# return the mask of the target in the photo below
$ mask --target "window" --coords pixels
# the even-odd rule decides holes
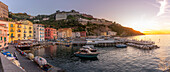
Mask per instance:
[[[10,35],[13,36],[13,33]]]
[[[6,43],[3,45],[6,46]]]
[[[26,34],[24,34],[24,37],[26,37]]]
[[[20,28],[18,31],[19,32],[21,32]]]
[[[32,33],[32,31],[29,31],[29,33]]]
[[[6,41],[6,37],[4,37],[4,41]]]
[[[19,37],[22,35],[18,34],[18,38]]]
[[[12,30],[11,28],[10,32],[14,32],[13,28]]]
[[[28,28],[31,29],[31,27]]]
[[[0,30],[0,34],[2,34],[2,30]]]
[[[2,42],[2,38],[1,36],[1,40]]]
[[[36,31],[33,32],[36,33]]]
[[[13,27],[13,24],[11,24],[11,27]]]
[[[27,33],[25,30],[24,33]]]

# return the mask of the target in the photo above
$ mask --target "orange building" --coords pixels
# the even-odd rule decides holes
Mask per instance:
[[[0,49],[8,47],[8,27],[4,24],[0,24]]]
[[[57,38],[57,30],[56,29],[47,27],[46,29],[45,27],[45,39],[48,40],[56,40]]]
[[[8,18],[8,13],[9,9],[8,11],[8,6],[0,1],[0,18]]]
[[[62,29],[58,29],[58,38],[67,38],[72,37],[72,29],[70,28],[60,28]]]

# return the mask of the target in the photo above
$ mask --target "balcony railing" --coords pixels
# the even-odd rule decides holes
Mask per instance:
[[[27,33],[25,30],[24,33]]]
[[[18,26],[18,28],[21,28],[21,26]]]

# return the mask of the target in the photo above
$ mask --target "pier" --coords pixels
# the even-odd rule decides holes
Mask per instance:
[[[120,38],[118,39],[106,39],[108,40],[102,39],[87,39],[83,41],[78,40],[76,41],[73,40],[72,45],[75,46],[81,46],[88,45],[92,45],[96,47],[112,47],[116,45],[117,44],[126,44],[126,45],[141,49],[145,49],[149,50],[159,48],[157,45],[154,45],[155,43],[151,41],[136,40],[124,39],[125,38]],[[65,44],[60,42],[59,42],[58,44]]]

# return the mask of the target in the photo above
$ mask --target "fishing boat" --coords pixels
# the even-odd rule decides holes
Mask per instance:
[[[119,48],[127,48],[127,45],[123,44],[116,44],[116,47]]]
[[[85,58],[97,58],[97,57],[99,53],[97,52],[92,52],[88,49],[81,49],[81,50],[75,53],[74,52],[75,56]]]
[[[96,52],[97,50],[98,49],[93,49],[89,46],[82,46],[84,47],[79,50],[88,49],[92,52]]]

